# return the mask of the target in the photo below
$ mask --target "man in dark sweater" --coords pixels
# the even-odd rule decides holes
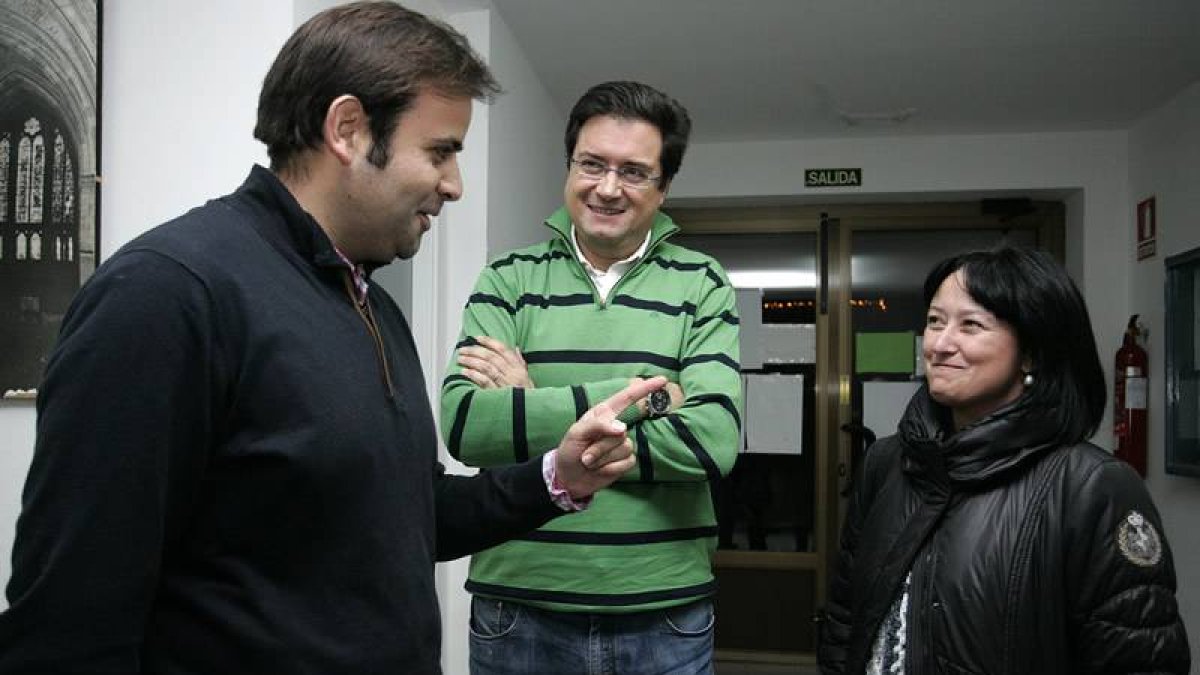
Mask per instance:
[[[67,314],[39,394],[37,443],[18,523],[6,612],[0,616],[0,673],[347,673],[438,673],[440,630],[433,571],[436,561],[462,556],[530,530],[562,512],[559,504],[586,499],[632,467],[634,460],[617,413],[663,384],[662,378],[640,381],[591,409],[545,457],[471,478],[447,476],[436,459],[437,438],[412,337],[397,304],[369,278],[373,268],[412,255],[444,202],[456,200],[463,190],[456,162],[469,122],[472,99],[486,99],[499,88],[462,36],[438,22],[387,2],[343,5],[316,16],[289,38],[264,81],[255,136],[267,144],[272,169],[254,167],[243,186],[137,238],[112,256],[80,291]]]

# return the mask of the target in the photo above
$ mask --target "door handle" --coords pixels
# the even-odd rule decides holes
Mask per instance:
[[[821,315],[828,315],[828,280],[829,220],[827,212],[822,212],[820,216],[819,229],[819,271],[820,277],[819,292],[819,311]]]

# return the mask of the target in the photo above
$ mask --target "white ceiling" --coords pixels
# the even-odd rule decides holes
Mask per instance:
[[[1200,77],[1200,0],[723,0],[490,0],[525,51],[533,67],[564,114],[589,85],[612,79],[636,79],[663,89],[689,108],[694,121],[693,141],[711,141],[911,134],[1125,129]],[[913,110],[907,120],[896,124],[882,119],[900,115]],[[858,124],[847,124],[845,115],[858,116]]]

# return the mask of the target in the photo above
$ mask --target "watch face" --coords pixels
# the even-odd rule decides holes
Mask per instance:
[[[650,393],[647,399],[647,408],[650,415],[656,417],[667,414],[670,410],[671,401],[670,396],[665,389],[660,389]]]

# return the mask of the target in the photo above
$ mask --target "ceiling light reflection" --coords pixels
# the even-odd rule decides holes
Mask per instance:
[[[733,271],[727,272],[730,280],[735,288],[758,288],[767,289],[790,288],[815,288],[817,282],[815,272],[772,270],[757,270],[753,271]]]

